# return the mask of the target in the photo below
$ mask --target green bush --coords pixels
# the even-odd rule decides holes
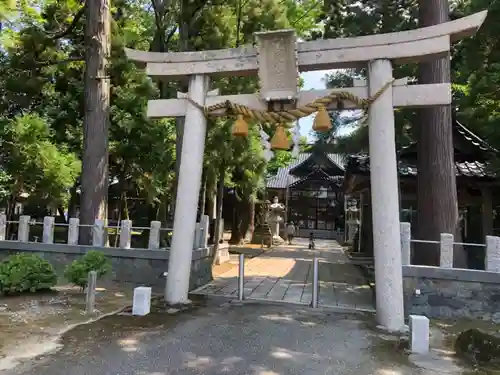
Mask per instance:
[[[96,271],[97,275],[97,279],[111,271],[111,265],[109,261],[103,253],[98,251],[89,251],[82,257],[74,261],[66,267],[64,275],[67,280],[75,285],[80,286],[83,290],[87,285],[88,273],[91,271]]]
[[[42,290],[48,290],[57,284],[57,277],[51,264],[36,254],[23,253],[19,253],[6,258],[0,265],[0,292],[6,294],[13,293],[34,292]]]

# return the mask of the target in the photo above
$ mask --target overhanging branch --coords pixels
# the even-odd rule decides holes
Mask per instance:
[[[72,33],[83,16],[84,14],[86,5],[84,4],[78,11],[75,15],[71,23],[67,28],[60,32],[54,34],[50,36],[52,38],[51,39],[55,40],[63,38]]]

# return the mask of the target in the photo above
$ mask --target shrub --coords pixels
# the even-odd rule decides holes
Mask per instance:
[[[109,261],[103,253],[98,251],[89,251],[82,257],[74,261],[66,267],[64,274],[67,280],[75,285],[80,286],[83,290],[87,285],[88,272],[92,271],[96,271],[97,275],[97,279],[108,273],[111,269],[111,265]]]
[[[34,292],[42,290],[48,290],[57,284],[57,277],[51,264],[36,254],[19,253],[10,256],[0,263],[0,292],[6,294],[13,293]]]

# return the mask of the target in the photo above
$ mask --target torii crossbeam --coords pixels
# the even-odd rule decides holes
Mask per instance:
[[[197,52],[159,53],[126,50],[128,57],[144,66],[149,76],[170,79],[190,76],[187,98],[151,100],[148,105],[148,116],[155,118],[185,116],[186,120],[178,182],[174,228],[165,297],[169,303],[187,303],[193,243],[202,170],[206,129],[206,120],[203,107],[228,101],[262,111],[276,102],[293,110],[329,93],[323,90],[299,92],[297,85],[298,72],[339,68],[368,67],[368,85],[338,90],[361,99],[377,97],[370,105],[368,111],[370,152],[373,234],[374,243],[377,317],[381,325],[391,331],[404,330],[404,319],[398,188],[393,108],[447,105],[451,103],[451,84],[408,85],[403,82],[394,82],[381,92],[384,87],[393,80],[392,65],[448,57],[451,42],[473,35],[485,20],[488,12],[484,11],[467,17],[433,26],[409,31],[368,36],[297,43],[294,30],[282,30],[256,34],[256,46]],[[207,96],[210,76],[258,75],[261,87],[258,95],[238,95],[220,96],[215,91]],[[357,108],[357,104],[346,102],[342,108]],[[222,110],[210,115],[221,115],[226,113]],[[337,103],[332,103],[330,108],[335,108]]]

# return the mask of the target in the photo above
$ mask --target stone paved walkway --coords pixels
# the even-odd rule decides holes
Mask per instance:
[[[320,260],[319,269],[319,305],[323,307],[338,307],[359,310],[374,311],[373,295],[360,270],[350,263],[337,242],[330,240],[316,240],[316,250],[308,250],[308,240],[299,238],[295,240],[293,245],[277,247],[261,255],[245,262],[245,274],[244,293],[246,299],[268,300],[309,305],[312,299],[313,258],[317,256]],[[238,268],[235,267],[217,278],[212,282],[196,290],[193,294],[232,296],[236,297],[238,292]]]

